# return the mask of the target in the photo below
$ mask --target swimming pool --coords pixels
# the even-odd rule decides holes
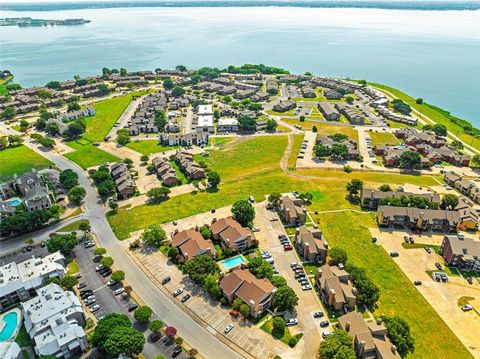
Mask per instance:
[[[237,255],[237,256],[229,258],[221,262],[220,263],[222,267],[226,270],[228,270],[241,265],[244,264],[245,264],[245,260],[242,255]]]
[[[7,201],[10,205],[11,205],[15,207],[21,204],[22,203],[21,199],[17,198],[14,198]]]
[[[14,335],[18,326],[18,314],[15,310],[10,312],[6,313],[1,320],[0,325],[0,342],[10,340]]]

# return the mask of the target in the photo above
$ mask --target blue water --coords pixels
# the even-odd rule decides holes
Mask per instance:
[[[14,199],[7,202],[11,204],[10,205],[14,206],[15,207],[21,204],[21,200],[17,199]]]
[[[0,333],[0,342],[2,341],[6,341],[12,338],[12,336],[17,326],[17,318],[18,316],[16,312],[9,312],[11,313],[7,313],[3,318],[4,323],[5,321],[5,325]]]
[[[245,261],[241,255],[237,255],[239,256],[232,257],[221,262],[222,266],[227,270],[228,270],[235,267],[240,266],[240,265],[245,263]]]
[[[312,72],[318,75],[361,78],[395,87],[435,105],[439,106],[480,127],[480,10],[450,11],[364,9],[346,8],[254,7],[215,7],[153,8],[123,8],[28,12],[2,11],[1,17],[27,16],[44,19],[86,18],[93,22],[79,26],[37,27],[24,28],[12,27],[0,27],[0,68],[11,70],[15,75],[15,80],[25,86],[43,85],[52,80],[72,79],[74,75],[88,76],[100,73],[103,67],[139,70],[174,67],[180,63],[192,68],[207,66],[222,68],[231,64],[259,63],[286,68],[294,73]]]

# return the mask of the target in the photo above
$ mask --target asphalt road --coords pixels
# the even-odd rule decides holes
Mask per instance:
[[[204,358],[241,358],[240,355],[213,335],[190,317],[151,282],[142,270],[138,268],[131,258],[125,253],[125,249],[121,242],[117,239],[106,219],[104,208],[98,196],[93,183],[81,168],[55,152],[43,148],[29,139],[25,139],[24,144],[54,163],[60,170],[73,169],[78,175],[79,185],[86,189],[86,195],[84,201],[84,218],[89,220],[93,231],[96,233],[102,246],[107,249],[108,255],[114,258],[116,267],[125,271],[127,281],[132,284],[134,290],[153,310],[162,320],[176,327],[180,336],[193,347],[197,349]],[[19,133],[10,129],[8,133],[17,134]],[[23,246],[23,241],[18,243]]]

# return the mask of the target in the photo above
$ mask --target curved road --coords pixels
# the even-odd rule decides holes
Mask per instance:
[[[78,175],[79,185],[86,189],[86,196],[84,200],[84,214],[82,218],[88,219],[101,244],[115,260],[115,264],[125,272],[127,281],[133,285],[135,291],[153,310],[163,321],[176,327],[181,335],[189,345],[197,349],[204,358],[218,358],[241,359],[241,356],[196,322],[174,303],[160,290],[156,287],[125,251],[125,247],[116,237],[106,219],[103,205],[97,194],[94,184],[80,167],[57,153],[53,151],[45,150],[27,137],[24,144],[49,160],[62,170],[73,169]],[[1,124],[0,126],[10,134],[19,134]],[[62,226],[68,222],[62,222]]]

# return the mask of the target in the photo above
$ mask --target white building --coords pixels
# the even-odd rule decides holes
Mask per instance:
[[[204,115],[208,116],[209,115],[213,115],[213,106],[210,104],[206,105],[200,105],[198,106],[198,110],[197,112],[198,116]]]
[[[220,118],[218,124],[217,132],[237,132],[239,128],[238,127],[238,120],[235,118]]]
[[[212,115],[199,115],[197,119],[197,121],[196,132],[207,133],[214,133],[214,119]]]
[[[4,342],[0,342],[0,358],[5,359],[18,359],[22,358],[22,355],[21,350],[19,346],[16,342],[12,341],[6,341]]]
[[[86,319],[81,303],[73,291],[63,291],[61,287],[56,284],[52,283],[38,290],[38,296],[23,303],[22,307],[24,318],[24,324],[27,332],[35,344],[35,351],[38,356],[51,355],[67,359],[81,354],[87,348],[87,340],[86,335],[83,329]]]
[[[30,259],[20,263],[10,263],[0,267],[0,311],[5,309],[13,305],[29,299],[35,296],[38,288],[42,287],[48,279],[54,277],[63,278],[66,273],[64,262],[65,258],[58,251],[41,258],[35,258],[34,256]]]

